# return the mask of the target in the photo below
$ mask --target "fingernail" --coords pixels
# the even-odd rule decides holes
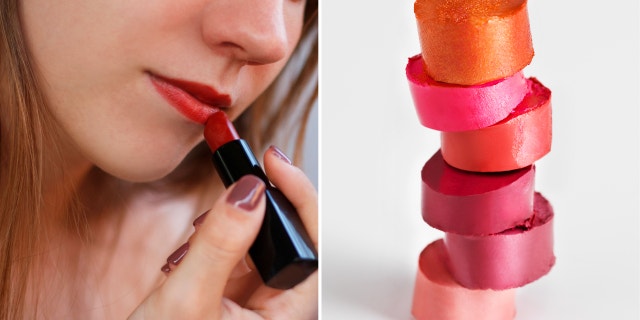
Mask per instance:
[[[166,263],[163,267],[162,265],[161,271],[167,274],[171,272],[171,269],[169,263]]]
[[[204,221],[208,214],[210,210],[208,210],[196,218],[193,222],[193,226],[196,227],[200,226]]]
[[[186,254],[189,248],[189,242],[185,243],[181,246],[168,257],[167,260],[168,264],[178,265]]]
[[[280,149],[273,145],[272,144],[269,148],[270,152],[274,155],[279,159],[291,165],[292,163],[292,162]]]
[[[262,197],[263,197],[265,186],[264,182],[257,177],[252,175],[246,175],[236,182],[226,200],[231,205],[238,207],[247,211],[253,210],[257,205]]]

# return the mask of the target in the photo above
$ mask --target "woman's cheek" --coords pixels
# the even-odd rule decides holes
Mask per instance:
[[[123,130],[119,133],[107,134],[95,133],[96,140],[85,140],[83,148],[88,160],[109,174],[121,179],[133,182],[148,182],[160,179],[171,173],[184,159],[191,150],[202,140],[202,133],[196,133],[192,130],[186,131],[169,127],[148,129],[143,127],[133,130]]]

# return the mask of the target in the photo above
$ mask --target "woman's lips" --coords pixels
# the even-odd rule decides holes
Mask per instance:
[[[182,114],[189,119],[200,124],[204,124],[211,115],[221,109],[227,108],[231,103],[231,99],[229,95],[218,93],[215,89],[203,84],[184,80],[167,78],[149,73],[151,81],[158,92],[175,108]]]

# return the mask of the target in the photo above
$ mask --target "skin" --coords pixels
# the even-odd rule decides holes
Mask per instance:
[[[263,1],[257,6],[254,1],[167,1],[95,1],[65,0],[61,1],[23,0],[21,12],[28,44],[44,82],[44,89],[55,117],[76,145],[81,156],[117,177],[132,181],[152,181],[167,175],[202,138],[202,127],[184,118],[152,88],[147,71],[165,76],[203,83],[231,96],[232,106],[226,111],[233,120],[264,90],[282,68],[300,37],[304,2],[288,0]]]
[[[289,58],[300,37],[304,2],[295,0],[137,1],[23,0],[20,7],[23,29],[50,109],[58,125],[65,172],[70,173],[63,182],[52,178],[45,191],[79,185],[81,202],[87,205],[87,224],[91,235],[88,241],[69,228],[63,205],[51,200],[47,214],[56,222],[51,224],[43,276],[48,281],[39,289],[41,317],[162,319],[167,318],[260,318],[264,316],[302,319],[317,317],[317,274],[287,292],[263,287],[255,271],[246,271],[244,257],[259,227],[264,209],[264,200],[252,211],[241,210],[225,201],[228,194],[218,179],[211,178],[182,192],[170,194],[132,182],[155,182],[174,171],[192,148],[202,141],[202,126],[185,118],[157,93],[150,81],[148,72],[206,84],[231,97],[232,104],[224,111],[234,120],[270,84]],[[299,169],[282,160],[271,150],[264,157],[266,173],[297,208],[313,240],[317,242],[317,197],[315,189]],[[159,271],[167,256],[187,239],[192,246],[183,261],[167,277]],[[196,216],[211,208],[211,213],[195,232],[191,223]],[[93,167],[99,167],[105,173],[96,175]],[[118,178],[119,184],[105,183]],[[127,201],[118,201],[124,193]]]

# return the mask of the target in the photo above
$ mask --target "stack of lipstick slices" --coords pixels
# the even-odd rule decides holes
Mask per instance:
[[[412,96],[419,120],[425,127],[441,131],[441,148],[427,161],[422,170],[422,216],[427,224],[445,232],[445,237],[430,244],[420,254],[411,314],[417,319],[513,319],[515,315],[515,289],[532,282],[547,274],[555,263],[553,251],[553,210],[549,202],[534,190],[535,162],[550,151],[552,138],[550,91],[534,78],[525,78],[521,70],[532,61],[533,52],[526,0],[417,0],[414,6],[422,53],[409,59],[406,71]]]

